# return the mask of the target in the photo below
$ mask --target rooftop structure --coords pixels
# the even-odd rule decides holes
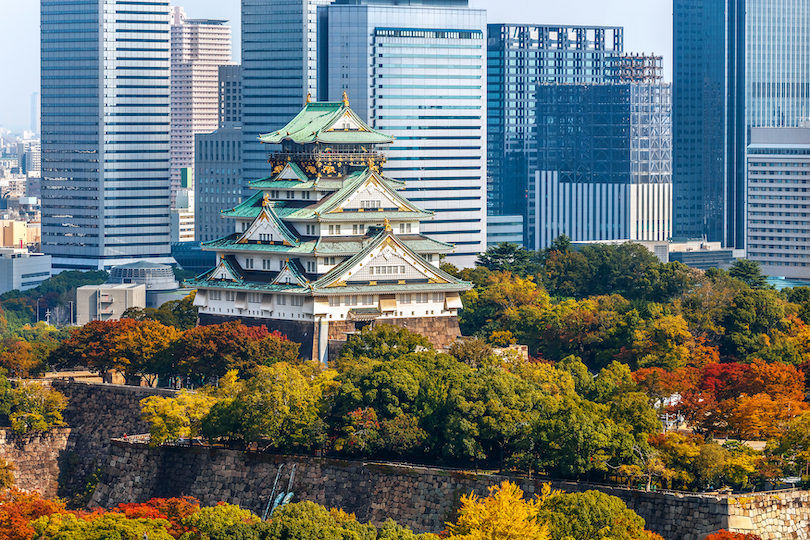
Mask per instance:
[[[327,362],[328,340],[342,340],[362,326],[377,321],[424,331],[438,347],[447,346],[459,333],[456,315],[461,303],[459,294],[471,286],[439,270],[439,255],[453,253],[454,246],[421,235],[421,221],[432,219],[434,213],[420,209],[400,194],[403,183],[384,176],[381,169],[386,158],[380,148],[393,142],[393,138],[370,127],[349,108],[347,99],[342,102],[310,102],[286,127],[260,137],[263,143],[279,145],[280,150],[269,157],[273,175],[250,183],[256,194],[222,214],[233,222],[231,234],[201,245],[203,249],[217,252],[216,266],[186,284],[199,289],[194,303],[199,307],[201,325],[236,319],[278,330],[302,344],[301,354]]]

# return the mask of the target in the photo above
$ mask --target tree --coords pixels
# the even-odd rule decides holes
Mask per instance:
[[[489,487],[489,497],[478,498],[474,493],[461,496],[461,506],[457,513],[457,522],[447,524],[448,537],[463,540],[550,540],[549,530],[544,521],[536,517],[546,499],[557,494],[551,492],[549,484],[545,484],[539,497],[529,501],[523,500],[523,491],[515,484],[505,480],[500,486]]]
[[[728,272],[730,277],[740,280],[751,288],[762,289],[768,287],[766,279],[762,274],[759,262],[746,259],[737,259],[732,265]]]
[[[310,382],[296,367],[284,362],[279,362],[269,367],[259,367],[255,376],[241,384],[235,397],[222,400],[211,407],[210,413],[202,422],[202,434],[210,440],[222,437],[238,438],[247,443],[266,440],[271,447],[279,449],[306,448],[312,444],[309,435],[310,428],[317,422],[322,393],[335,373],[327,370]]]
[[[487,365],[491,365],[495,362],[494,353],[492,347],[483,340],[478,338],[459,340],[452,344],[447,352],[458,360],[474,368]]]
[[[422,350],[434,349],[427,338],[408,329],[385,324],[379,324],[372,326],[365,326],[358,334],[352,335],[342,349],[337,363],[338,369],[342,371],[345,367],[349,366],[363,358],[389,362],[401,356]]]
[[[34,348],[28,342],[13,338],[7,338],[0,341],[0,367],[6,370],[14,377],[27,378],[34,374],[41,372],[44,368],[43,364],[36,354]]]
[[[130,540],[136,540],[144,538],[151,540],[175,540],[166,532],[166,527],[170,525],[168,521],[159,519],[127,519],[125,515],[115,513],[91,514],[84,519],[71,514],[53,514],[41,517],[30,523],[38,540],[51,540],[119,538]]]
[[[113,341],[113,347],[109,354],[115,359],[114,364],[122,368],[128,379],[137,376],[144,377],[150,386],[153,386],[157,379],[159,372],[163,370],[160,364],[164,353],[180,336],[180,332],[171,326],[166,326],[154,320],[145,320],[126,330],[116,332]]]
[[[538,513],[538,519],[548,524],[551,540],[581,539],[596,540],[646,540],[651,538],[650,533],[644,530],[645,523],[643,519],[627,507],[621,499],[596,491],[591,490],[580,493],[554,493],[543,502]]]
[[[63,420],[62,412],[67,404],[67,400],[63,394],[51,388],[36,382],[29,382],[21,381],[18,386],[11,391],[10,397],[9,418],[13,432],[21,434],[36,431],[45,431],[53,427],[66,425]]]
[[[183,540],[221,540],[236,539],[247,540],[251,539],[260,540],[254,526],[260,522],[260,518],[248,510],[235,505],[220,502],[215,506],[205,507],[183,518],[181,522],[183,526],[194,531],[183,536]]]
[[[357,522],[353,515],[335,510],[330,511],[322,506],[312,502],[306,501],[286,505],[279,508],[275,511],[264,536],[264,540],[321,540],[325,539],[344,540],[373,540],[376,535],[374,526],[370,524],[361,524]]]
[[[537,265],[532,259],[532,254],[524,248],[514,243],[503,242],[493,246],[489,246],[485,252],[480,254],[475,264],[484,267],[493,272],[509,272],[524,277],[535,273],[537,269]]]
[[[28,524],[39,517],[65,512],[65,506],[63,502],[44,499],[36,492],[28,493],[13,488],[9,490],[0,492],[0,540],[30,540],[33,536],[34,531]]]
[[[216,402],[216,399],[203,393],[192,393],[182,390],[174,397],[151,396],[140,401],[142,419],[150,424],[150,445],[157,446],[166,442],[175,442],[183,438],[192,438],[200,435],[202,420]]]
[[[744,533],[730,532],[722,529],[717,532],[704,537],[704,540],[762,540],[761,536],[750,533]]]

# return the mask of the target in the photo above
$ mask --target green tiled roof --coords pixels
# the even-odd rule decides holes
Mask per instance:
[[[313,240],[301,242],[296,246],[287,246],[279,244],[238,243],[237,241],[242,234],[235,233],[228,236],[215,240],[207,242],[203,242],[201,246],[204,251],[247,251],[281,253],[288,253],[292,255],[310,254],[314,252],[316,247],[317,242]]]
[[[433,291],[439,292],[440,291],[466,291],[470,289],[471,285],[463,282],[443,284],[437,283],[386,284],[366,285],[350,285],[338,287],[319,288],[317,284],[313,285],[312,292],[319,295],[332,295],[359,294],[372,292],[379,293],[383,293]]]
[[[390,230],[382,230],[379,234],[360,251],[352,257],[338,265],[329,272],[319,279],[313,285],[313,290],[326,288],[337,280],[343,275],[361,259],[378,246],[390,237],[395,243],[399,244],[417,260],[420,256],[397,238]],[[458,279],[431,265],[431,271],[452,284],[463,288],[458,290],[467,290],[472,287],[472,284]],[[337,289],[344,289],[344,287],[335,287],[328,290]]]
[[[279,130],[271,133],[259,136],[259,140],[264,143],[278,143],[287,140],[300,144],[320,142],[335,143],[363,143],[370,144],[391,143],[393,138],[370,127],[352,112],[346,103],[339,102],[312,102],[306,104],[302,111],[285,126]],[[361,126],[361,130],[346,131],[342,130],[329,131],[347,112],[355,123]]]

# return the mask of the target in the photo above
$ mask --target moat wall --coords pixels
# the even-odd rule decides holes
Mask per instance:
[[[381,523],[389,517],[420,532],[443,530],[445,521],[452,519],[461,495],[472,492],[486,496],[488,487],[502,482],[507,477],[427,468],[315,458],[266,455],[213,448],[166,447],[153,450],[146,445],[118,440],[111,443],[109,461],[91,502],[92,506],[112,507],[123,502],[143,501],[153,497],[190,495],[209,506],[221,500],[240,505],[261,515],[268,502],[279,466],[283,465],[278,488],[285,492],[293,464],[295,468],[294,501],[307,500],[355,513],[360,520]],[[806,491],[757,494],[745,498],[674,493],[649,493],[621,488],[570,482],[551,482],[554,488],[570,492],[594,489],[619,497],[645,520],[649,529],[660,534],[667,540],[698,540],[722,528],[759,534],[766,540],[796,540],[806,538],[810,517],[810,494]],[[540,490],[544,481],[513,478],[529,496]]]
[[[67,427],[52,429],[47,432],[21,436],[0,428],[0,457],[13,464],[16,487],[29,491],[36,491],[47,497],[70,496],[83,491],[91,475],[106,463],[111,439],[129,433],[148,433],[149,426],[140,419],[140,400],[151,395],[175,395],[173,390],[55,380],[46,383],[67,396],[68,402],[63,414]]]

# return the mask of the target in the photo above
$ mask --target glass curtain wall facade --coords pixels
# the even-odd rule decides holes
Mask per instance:
[[[528,183],[537,165],[532,162],[537,147],[534,136],[536,128],[535,112],[537,107],[536,86],[542,83],[571,84],[605,83],[610,74],[610,58],[623,52],[623,28],[594,26],[567,27],[539,25],[489,24],[487,43],[487,188],[488,192],[487,209],[489,215],[521,215],[527,223]]]
[[[699,238],[721,242],[724,247],[743,248],[745,241],[745,148],[746,140],[745,117],[745,0],[675,0],[673,4],[673,99],[674,235],[678,237]]]
[[[319,99],[317,92],[317,6],[330,4],[331,0],[241,0],[242,68],[242,111],[243,133],[242,156],[244,182],[243,189],[247,190],[247,182],[265,177],[271,173],[267,162],[268,148],[258,142],[258,136],[282,128],[300,111],[309,93],[313,101]]]
[[[748,127],[796,127],[810,116],[810,4],[805,0],[749,0],[746,7],[746,105],[746,120]]]
[[[142,259],[165,263],[173,262],[170,256],[169,109],[169,6],[166,0],[141,0],[136,7],[122,0],[76,0],[68,3],[41,1],[42,170],[42,251],[53,256],[54,269],[101,269]]]
[[[670,85],[664,84],[636,83],[618,84],[579,84],[575,85],[541,84],[536,87],[536,125],[534,133],[537,149],[533,158],[537,167],[528,186],[528,247],[536,250],[548,247],[557,236],[564,233],[575,241],[616,240],[643,240],[666,241],[671,235],[671,102]]]
[[[429,237],[456,245],[456,251],[447,257],[448,262],[461,267],[473,266],[478,254],[486,250],[486,165],[484,152],[485,138],[486,98],[484,91],[486,11],[463,7],[467,2],[441,2],[404,6],[378,2],[368,5],[334,3],[320,12],[322,39],[328,44],[321,59],[320,81],[327,94],[318,98],[338,101],[346,93],[353,110],[373,127],[395,136],[395,142],[387,152],[386,175],[405,182],[404,195],[422,208],[435,212],[434,219],[423,223],[422,230]]]

